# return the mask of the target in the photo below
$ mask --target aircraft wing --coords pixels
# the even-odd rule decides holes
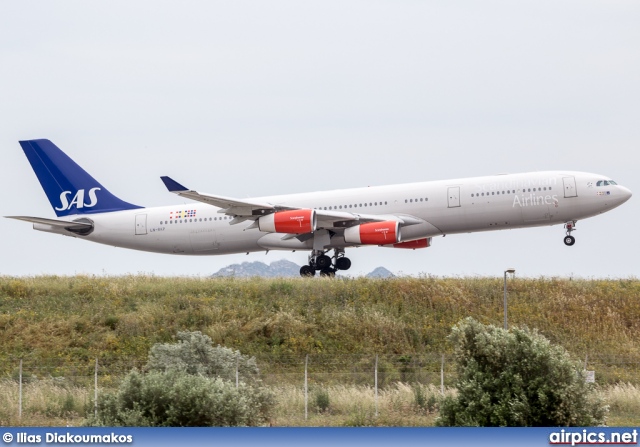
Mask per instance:
[[[271,204],[245,201],[228,197],[208,194],[189,189],[167,176],[160,177],[168,190],[182,197],[205,203],[221,208],[221,212],[227,214],[245,217],[249,217],[254,216],[258,217],[275,211],[296,208],[277,207]]]
[[[10,218],[34,223],[39,224],[47,225],[64,228],[70,230],[86,230],[92,228],[94,224],[83,222],[78,222],[59,220],[44,218],[25,216],[5,216],[6,218]]]
[[[249,220],[255,220],[264,215],[279,211],[300,209],[300,208],[261,202],[248,201],[204,193],[189,189],[167,176],[160,177],[168,190],[182,197],[205,203],[221,208],[220,213],[235,216],[230,223],[235,224]],[[398,221],[401,226],[420,224],[425,221],[414,216],[388,214],[382,215],[366,214],[316,209],[317,223],[317,228],[331,230],[342,229],[367,222]],[[257,222],[247,228],[257,228]]]

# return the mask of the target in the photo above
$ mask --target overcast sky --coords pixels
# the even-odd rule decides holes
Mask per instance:
[[[286,1],[19,1],[0,2],[0,173],[1,215],[55,216],[17,140],[48,137],[115,194],[135,204],[151,207],[185,202],[167,191],[158,177],[167,174],[194,189],[227,196],[246,197],[540,170],[576,170],[605,174],[631,189],[637,195],[617,210],[578,223],[574,247],[564,247],[562,226],[436,237],[431,248],[411,251],[372,247],[347,250],[356,276],[382,265],[394,272],[412,274],[501,276],[506,267],[515,267],[520,276],[638,277],[640,164],[640,3],[636,1],[334,1],[312,2]],[[29,223],[0,218],[2,245],[0,275],[153,273],[159,275],[208,275],[233,262],[287,259],[304,265],[308,254],[277,252],[211,257],[186,257],[137,252],[31,230]]]

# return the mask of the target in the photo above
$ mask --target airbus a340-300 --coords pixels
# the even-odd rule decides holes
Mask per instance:
[[[332,275],[339,270],[349,270],[351,263],[344,253],[347,248],[367,245],[411,249],[430,247],[433,237],[451,234],[565,224],[564,244],[571,246],[576,242],[572,234],[577,221],[606,212],[626,202],[632,195],[631,191],[603,175],[570,171],[551,171],[491,176],[242,199],[231,198],[192,190],[166,176],[161,178],[170,192],[195,201],[193,205],[177,205],[147,208],[123,201],[112,194],[49,140],[41,139],[20,142],[56,214],[57,219],[22,216],[7,216],[12,218],[32,222],[34,229],[83,239],[109,245],[152,252],[185,255],[215,255],[272,250],[302,250],[310,252],[307,265],[300,268],[301,276]]]

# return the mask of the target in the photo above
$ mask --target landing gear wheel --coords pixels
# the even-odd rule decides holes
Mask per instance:
[[[318,269],[323,270],[327,269],[327,268],[331,267],[331,260],[330,256],[322,255],[315,258],[315,265]]]
[[[316,271],[311,266],[307,265],[303,265],[300,269],[300,275],[303,277],[311,277],[315,276]]]
[[[323,269],[322,271],[321,269],[320,276],[323,277],[335,277],[335,271],[332,269]]]
[[[568,246],[570,246],[574,245],[575,241],[575,239],[573,236],[567,235],[564,239],[564,244]]]
[[[350,259],[345,257],[341,257],[336,260],[336,269],[341,270],[347,270],[351,267],[351,263]]]

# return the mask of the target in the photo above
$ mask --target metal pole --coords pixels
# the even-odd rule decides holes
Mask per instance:
[[[508,331],[507,314],[507,273],[515,274],[515,269],[513,268],[509,268],[504,271],[504,325],[504,329]]]
[[[97,418],[98,406],[98,358],[96,357],[95,361],[94,382],[94,417]]]
[[[375,388],[375,416],[378,417],[378,356],[376,353],[375,362],[374,376]]]
[[[504,325],[504,329],[508,331],[507,314],[507,271],[505,271],[504,274]]]
[[[307,420],[308,416],[308,363],[308,355],[307,353],[305,360],[305,374],[304,378],[305,406],[305,420]]]
[[[585,372],[587,370],[588,358],[588,352],[585,356],[584,368]]]
[[[445,358],[444,354],[442,354],[441,365],[441,393],[444,397],[444,362]]]
[[[20,360],[19,375],[19,413],[18,415],[21,420],[22,412],[22,386],[23,366],[23,362],[21,358]]]

